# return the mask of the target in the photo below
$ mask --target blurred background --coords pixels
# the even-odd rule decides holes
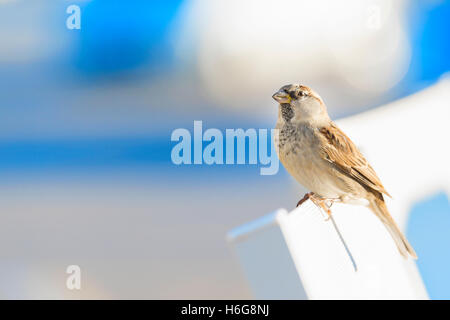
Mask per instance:
[[[203,120],[203,128],[273,128],[278,110],[271,96],[282,85],[295,82],[310,85],[323,96],[333,119],[355,114],[414,93],[435,83],[450,69],[450,1],[430,0],[349,0],[344,4],[338,1],[275,0],[186,0],[146,1],[132,0],[50,1],[0,0],[0,298],[195,298],[238,299],[252,297],[236,260],[225,241],[225,235],[231,228],[282,207],[293,208],[299,197],[298,188],[281,166],[278,175],[260,176],[258,165],[220,166],[197,165],[177,166],[171,163],[171,132],[178,127],[193,131],[193,120]],[[420,255],[431,247],[435,249],[417,264],[431,298],[450,298],[450,250],[450,208],[447,196],[443,193],[428,199],[419,199],[413,208],[407,234]],[[82,273],[82,291],[66,289],[66,266],[80,265]],[[81,29],[67,29],[67,7],[74,4],[81,8]],[[426,233],[420,232],[423,220],[427,223]],[[443,271],[437,277],[436,267]]]

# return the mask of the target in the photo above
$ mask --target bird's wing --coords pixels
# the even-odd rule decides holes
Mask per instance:
[[[329,125],[319,129],[319,138],[321,141],[321,149],[324,159],[335,165],[337,169],[359,183],[363,186],[383,193],[391,197],[384,187],[373,169],[348,136],[345,135],[332,121]]]

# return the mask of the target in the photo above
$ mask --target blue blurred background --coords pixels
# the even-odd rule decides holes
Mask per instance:
[[[193,129],[193,120],[202,120],[204,128],[272,128],[278,112],[270,96],[281,85],[292,82],[307,82],[326,98],[332,118],[348,116],[413,93],[434,83],[450,69],[450,1],[350,1],[344,6],[334,1],[251,1],[169,0],[164,2],[131,0],[51,1],[0,0],[0,213],[0,296],[7,298],[251,298],[241,273],[224,240],[228,229],[281,207],[292,207],[299,194],[282,168],[276,176],[260,176],[258,165],[226,166],[175,166],[170,159],[172,131],[177,128]],[[450,298],[450,278],[434,279],[433,273],[437,266],[447,271],[450,266],[450,256],[428,251],[438,243],[443,251],[449,252],[450,206],[444,193],[414,207],[408,226],[408,235],[422,258],[417,263],[431,298]],[[83,290],[77,292],[65,290],[65,267],[77,263],[86,272]],[[71,3],[81,7],[81,29],[66,29],[67,8]]]

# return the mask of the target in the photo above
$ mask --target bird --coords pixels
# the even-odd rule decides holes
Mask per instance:
[[[384,196],[391,197],[384,187],[374,170],[350,138],[330,119],[325,103],[317,93],[306,85],[296,84],[289,84],[280,88],[272,97],[278,104],[278,117],[275,128],[276,132],[274,139],[275,149],[281,162],[291,176],[298,182],[310,191],[298,202],[297,207],[308,199],[324,210],[331,217],[331,205],[336,202],[367,206],[379,218],[393,239],[401,255],[406,258],[411,257],[417,260],[417,254],[392,217],[386,205]]]

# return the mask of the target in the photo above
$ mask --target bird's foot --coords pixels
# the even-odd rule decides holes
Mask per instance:
[[[325,202],[326,201],[321,201],[319,205],[322,210],[323,208],[323,211],[327,214],[327,218],[326,216],[325,220],[326,221],[330,220],[332,213],[332,212]]]
[[[312,192],[308,192],[310,193],[306,193],[302,199],[298,201],[296,208],[297,207],[301,205],[305,202],[305,201],[310,200],[327,214],[327,218],[324,220],[327,221],[331,218],[332,212],[330,209],[334,202],[338,200],[333,198],[334,199],[323,198],[319,196]]]
[[[332,199],[330,199],[322,198],[316,195],[314,195],[310,198],[313,202],[315,204],[327,214],[327,218],[324,220],[326,221],[330,220],[332,213],[332,212],[330,209],[334,202]]]

